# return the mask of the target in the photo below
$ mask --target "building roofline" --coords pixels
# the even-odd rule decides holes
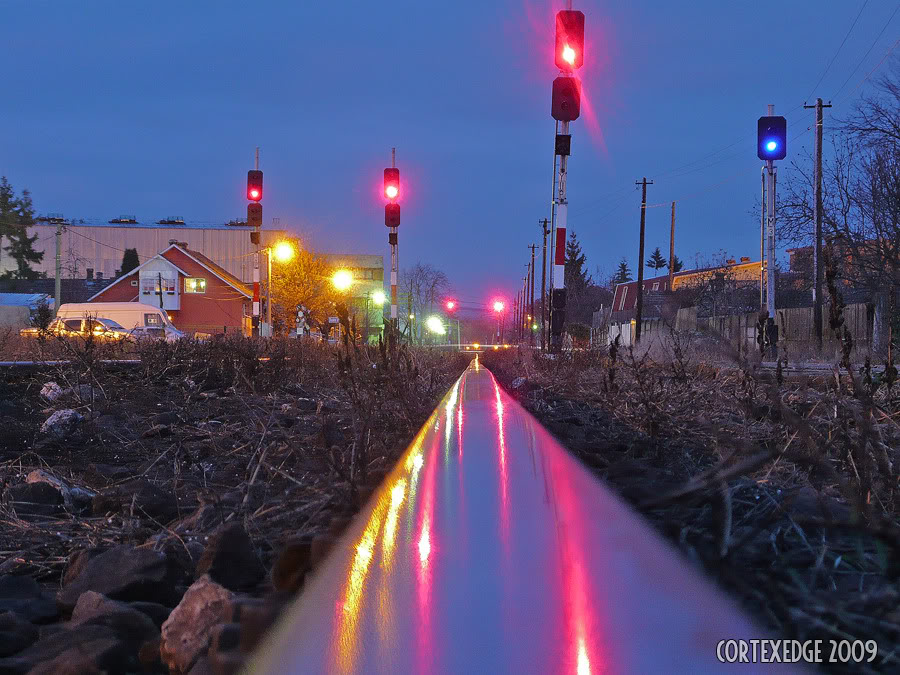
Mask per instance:
[[[126,278],[131,276],[145,266],[158,257],[162,257],[162,253],[158,253],[152,257],[149,258],[143,263],[128,272],[123,274],[98,292],[87,299],[87,302],[89,302],[110,288]],[[174,267],[180,273],[185,276],[189,276],[186,272],[172,262],[167,259],[163,258],[166,262]],[[173,246],[169,246],[166,251]]]

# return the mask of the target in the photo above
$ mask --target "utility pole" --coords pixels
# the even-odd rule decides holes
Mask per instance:
[[[674,267],[675,261],[675,214],[676,202],[673,200],[671,207],[670,245],[669,256],[668,292],[673,292]]]
[[[546,340],[547,335],[546,326],[546,283],[547,261],[547,238],[550,233],[549,222],[546,218],[539,222],[542,228],[543,241],[542,254],[542,270],[541,293],[540,299],[541,303],[541,349],[545,351],[547,347]]]
[[[55,267],[54,318],[59,310],[61,302],[61,268],[62,246],[62,234],[64,230],[64,225],[65,221],[60,217],[56,222],[56,231],[55,240],[56,248]]]
[[[646,197],[647,185],[652,185],[654,181],[648,181],[645,176],[642,181],[636,181],[635,184],[642,186],[642,196],[640,218],[639,249],[637,290],[636,311],[636,322],[634,340],[636,345],[640,340],[642,331],[643,285],[644,251],[645,227]]]
[[[528,341],[529,345],[534,346],[535,340],[534,330],[533,330],[532,326],[535,320],[535,300],[534,296],[535,292],[535,251],[537,247],[534,243],[528,247],[531,249],[530,289],[530,295],[529,308],[531,319],[528,323],[528,333],[529,337]]]
[[[832,107],[831,103],[823,105],[823,100],[819,97],[814,105],[803,105],[806,109],[815,108],[815,167],[814,171],[815,229],[815,240],[813,261],[814,273],[814,284],[813,291],[815,332],[818,352],[821,352],[823,345],[823,307],[822,286],[824,279],[822,243],[823,215],[822,184],[822,151],[823,129],[823,109]]]

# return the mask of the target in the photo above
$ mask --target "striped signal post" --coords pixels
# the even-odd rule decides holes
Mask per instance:
[[[581,83],[573,73],[584,64],[584,13],[571,9],[571,0],[568,1],[568,9],[559,11],[556,16],[556,35],[554,61],[562,74],[553,81],[551,115],[559,123],[559,133],[555,137],[555,153],[559,158],[556,192],[555,252],[551,276],[550,352],[558,352],[562,349],[566,309],[565,268],[565,252],[567,221],[567,162],[571,146],[571,136],[569,132],[569,123],[576,120],[580,114]]]
[[[254,257],[253,278],[252,319],[252,333],[255,337],[260,335],[260,253],[262,214],[262,206],[261,201],[263,193],[262,187],[263,175],[259,168],[259,150],[257,146],[255,156],[255,169],[248,171],[247,192],[247,197],[249,201],[247,212],[247,224],[254,229],[250,232],[251,243],[255,245],[256,249]]]
[[[389,229],[389,242],[391,253],[391,333],[395,335],[398,328],[398,312],[397,295],[398,273],[398,228],[400,221],[400,206],[398,202],[400,188],[399,171],[395,165],[395,148],[392,148],[391,159],[391,167],[384,170],[384,196],[389,200],[385,207],[385,224]]]

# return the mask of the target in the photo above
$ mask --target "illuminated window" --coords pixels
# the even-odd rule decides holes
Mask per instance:
[[[206,278],[184,278],[184,289],[185,293],[206,293]]]
[[[147,276],[140,279],[141,290],[141,294],[146,295],[159,294],[160,290],[160,276],[153,277]],[[175,294],[175,280],[171,278],[162,277],[162,290],[166,293],[171,294]]]
[[[652,290],[654,291],[658,291],[659,289],[659,282],[655,282],[654,284],[653,282]]]

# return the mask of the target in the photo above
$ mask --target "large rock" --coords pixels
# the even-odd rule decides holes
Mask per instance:
[[[22,619],[36,623],[50,622],[58,616],[58,611],[52,596],[44,591],[31,577],[5,575],[0,577],[0,612],[13,612],[19,615]]]
[[[122,640],[114,629],[108,626],[86,624],[67,630],[59,631],[39,640],[13,657],[0,659],[0,673],[42,675],[80,675],[105,672],[114,673],[130,672],[137,669],[136,649],[134,645]]]
[[[117,630],[122,637],[136,643],[142,643],[156,638],[159,634],[159,630],[149,615],[120,601],[112,600],[101,594],[93,591],[87,591],[80,596],[72,614],[71,625],[79,625],[88,623],[102,625],[109,625]]]
[[[44,422],[40,431],[51,439],[62,440],[69,436],[76,428],[83,418],[81,414],[74,410],[70,409],[63,409],[55,412]]]
[[[160,653],[163,662],[173,671],[187,672],[199,657],[207,651],[214,626],[229,621],[234,596],[232,592],[211,580],[208,576],[203,576],[188,589],[178,606],[174,609],[162,627],[162,637]]]
[[[55,401],[63,395],[65,390],[54,381],[51,381],[44,384],[40,392],[41,396],[51,402]]]
[[[159,603],[146,601],[129,602],[127,606],[143,613],[151,619],[158,629],[163,625],[173,609]]]
[[[207,574],[215,581],[231,591],[247,590],[257,585],[264,577],[265,571],[245,530],[239,523],[229,523],[218,528],[209,538],[206,548],[197,564],[195,573],[197,577]]]
[[[39,630],[35,625],[12,612],[0,613],[0,657],[10,656],[28,647],[38,639]]]
[[[93,513],[98,516],[113,512],[127,511],[137,517],[146,517],[163,524],[167,523],[178,515],[178,507],[175,495],[164,491],[143,478],[137,478],[104,490],[93,498],[92,509]]]
[[[74,512],[78,512],[89,506],[96,493],[83,487],[75,486],[71,486],[64,480],[42,469],[37,469],[30,472],[26,477],[26,483],[46,483],[59,491],[62,496],[65,507]]]
[[[63,510],[64,498],[60,491],[48,483],[39,482],[37,483],[21,483],[8,488],[7,495],[10,506],[15,510],[18,516],[51,516],[60,514]]]
[[[73,609],[83,592],[95,591],[113,599],[127,601],[147,600],[166,603],[175,601],[177,593],[174,583],[174,570],[164,554],[150,549],[121,546],[104,552],[87,560],[81,573],[62,589],[57,596],[57,602],[62,609],[69,611]]]

